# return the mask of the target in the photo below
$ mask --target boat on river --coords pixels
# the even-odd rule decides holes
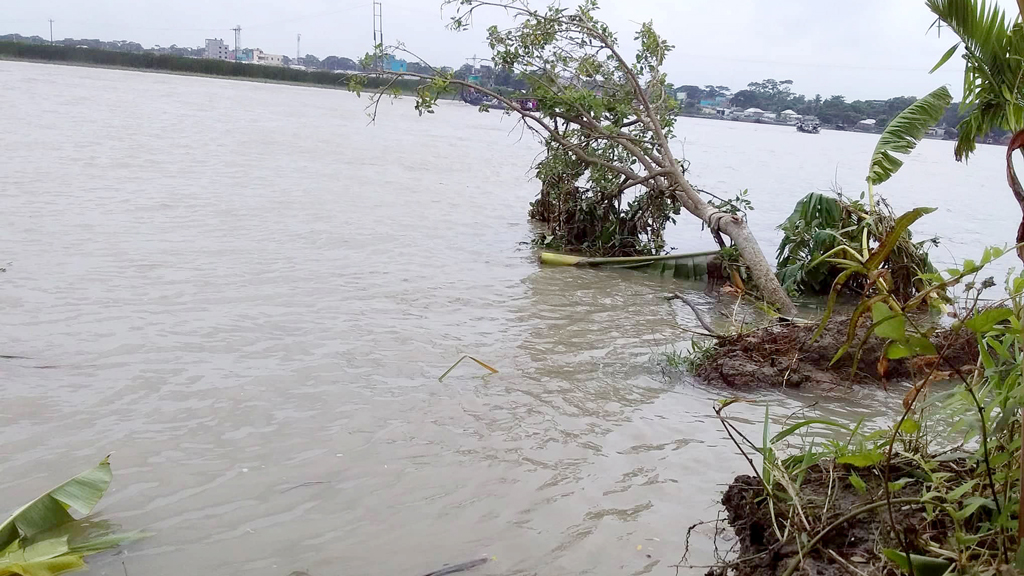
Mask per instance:
[[[552,252],[541,252],[540,262],[547,265],[560,266],[601,267],[631,269],[678,279],[697,280],[707,277],[708,261],[720,254],[718,250],[692,253],[631,257],[586,257],[569,255]]]
[[[816,122],[801,122],[796,125],[796,130],[803,133],[816,134],[820,133],[821,127],[820,123]]]

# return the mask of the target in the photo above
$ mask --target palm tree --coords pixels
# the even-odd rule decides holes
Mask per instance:
[[[926,0],[927,5],[936,16],[959,36],[961,41],[947,51],[932,70],[936,70],[944,64],[962,47],[965,64],[964,95],[960,109],[967,116],[958,124],[959,135],[955,150],[957,160],[967,159],[976,147],[976,140],[998,127],[1012,131],[1013,135],[1006,149],[1006,171],[1008,183],[1019,205],[1024,213],[1024,190],[1017,176],[1012,162],[1013,152],[1024,147],[1024,43],[1024,0],[1017,0],[1019,15],[1011,23],[994,0],[989,4],[984,0]],[[1024,262],[1024,217],[1016,237],[1018,257]],[[1024,534],[1024,497],[1018,503],[1018,535]],[[1024,449],[1019,453],[1020,465],[1020,482],[1024,485]],[[1020,423],[1024,428],[1024,410],[1020,411]]]
[[[975,151],[977,139],[984,137],[995,128],[1010,130],[1013,134],[1006,151],[1007,181],[1024,213],[1024,190],[1015,172],[1012,161],[1013,152],[1024,147],[1024,41],[1024,26],[1020,17],[1008,20],[1002,8],[993,0],[926,0],[927,7],[938,17],[936,23],[941,22],[959,36],[960,41],[947,51],[932,70],[937,70],[962,48],[962,57],[965,61],[964,94],[960,107],[961,114],[966,114],[957,127],[959,134],[954,151],[957,161],[966,160]],[[1024,262],[1024,217],[1017,233],[1018,257]],[[1017,0],[1019,12],[1024,15],[1024,0]]]

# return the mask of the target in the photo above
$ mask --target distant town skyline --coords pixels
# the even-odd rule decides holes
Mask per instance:
[[[956,39],[949,31],[925,33],[934,18],[921,0],[869,0],[824,6],[813,0],[787,0],[771,3],[755,0],[723,0],[713,3],[690,0],[603,0],[599,16],[611,24],[628,47],[639,22],[653,19],[656,29],[677,47],[665,66],[672,82],[724,85],[738,91],[755,78],[793,79],[795,92],[821,95],[843,94],[852,99],[880,99],[900,95],[920,96],[945,83],[959,98],[962,64],[955,60],[933,76],[927,72]],[[98,0],[85,4],[72,0],[39,0],[6,7],[0,18],[0,34],[16,33],[49,38],[49,18],[54,18],[54,36],[136,41],[145,46],[202,46],[207,38],[220,38],[233,46],[235,25],[241,25],[242,46],[294,57],[296,34],[302,33],[301,55],[359,57],[372,48],[372,2],[368,0],[149,0],[143,4],[132,0]],[[483,11],[471,31],[456,34],[445,29],[451,10],[441,13],[441,0],[383,0],[385,41],[401,41],[432,64],[458,67],[475,55],[486,56],[485,31],[488,24],[509,22],[500,10]],[[1018,13],[1015,0],[997,0],[1013,17]]]

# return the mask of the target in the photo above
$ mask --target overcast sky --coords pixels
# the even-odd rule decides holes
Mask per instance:
[[[762,78],[793,79],[795,92],[813,95],[845,94],[849,99],[880,99],[900,95],[921,96],[945,82],[958,97],[962,80],[960,63],[956,60],[934,76],[926,73],[955,40],[951,32],[925,34],[933,18],[922,0],[862,0],[855,2],[804,0],[603,0],[599,16],[613,25],[623,40],[631,39],[637,22],[653,19],[656,29],[677,47],[666,66],[670,81],[676,84],[723,84],[735,90]],[[54,36],[138,41],[144,45],[201,45],[206,37],[221,37],[233,43],[232,26],[242,25],[242,45],[295,57],[297,32],[302,34],[302,54],[359,57],[372,47],[372,3],[366,0],[25,0],[0,0],[0,33],[49,36],[47,18],[54,18]],[[400,40],[431,63],[457,67],[474,55],[487,56],[484,33],[487,24],[504,21],[502,13],[492,12],[478,19],[474,31],[457,34],[444,29],[449,16],[441,13],[439,0],[383,0],[384,32],[388,43]],[[1005,7],[1016,15],[1015,0],[996,0]]]

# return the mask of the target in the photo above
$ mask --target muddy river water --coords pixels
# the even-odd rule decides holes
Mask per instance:
[[[672,574],[689,524],[717,517],[720,493],[746,465],[714,418],[712,403],[727,394],[678,375],[666,378],[659,363],[662,352],[688,343],[679,326],[696,326],[688,310],[669,305],[662,296],[685,286],[632,273],[540,268],[530,247],[526,206],[538,190],[528,168],[540,148],[499,116],[448,102],[433,116],[418,118],[409,101],[383,105],[377,125],[367,125],[363,100],[341,91],[110,70],[0,62],[0,264],[11,263],[0,277],[0,354],[29,357],[0,361],[0,492],[5,512],[113,451],[114,483],[99,512],[125,526],[154,534],[120,555],[93,560],[93,573],[162,576],[185,574],[384,574],[413,576],[484,555],[496,558],[475,574]],[[874,136],[845,133],[800,134],[790,128],[682,119],[677,128],[695,183],[724,195],[750,189],[752,228],[770,255],[778,240],[775,229],[798,198],[837,179],[849,191],[860,190]],[[984,146],[968,166],[953,163],[950,143],[926,140],[900,175],[879,189],[899,210],[925,204],[940,208],[914,229],[943,236],[939,260],[977,256],[984,244],[1011,241],[1021,216],[1003,181],[1000,149]],[[885,415],[899,404],[898,392],[748,393],[760,405],[738,405],[732,412],[756,431],[767,401],[779,416],[814,401],[823,415]],[[672,246],[685,251],[711,247],[710,237],[684,218],[668,235]],[[500,370],[489,377],[467,362],[440,383],[437,378],[462,354],[472,354]],[[697,530],[691,560],[711,560],[710,530]],[[730,307],[694,293],[709,313]]]

